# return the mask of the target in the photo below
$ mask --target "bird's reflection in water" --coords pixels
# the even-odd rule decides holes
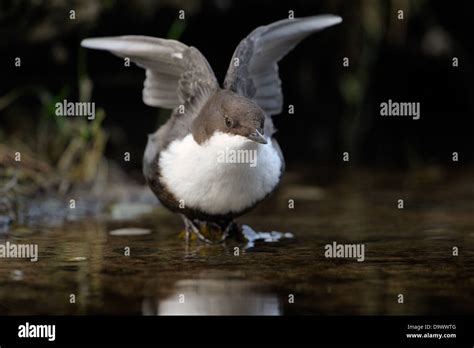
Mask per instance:
[[[178,281],[175,285],[175,291],[167,297],[156,302],[155,299],[145,298],[142,304],[142,314],[145,315],[281,315],[281,307],[277,296],[257,288],[253,283],[241,280],[230,279],[187,279]]]

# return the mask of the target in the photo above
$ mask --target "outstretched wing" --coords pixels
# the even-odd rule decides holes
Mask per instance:
[[[123,58],[128,58],[136,64],[146,70],[146,77],[143,90],[143,102],[150,106],[168,108],[173,109],[180,105],[185,105],[186,113],[197,112],[218,87],[218,83],[212,70],[206,59],[196,48],[188,46],[178,41],[142,36],[121,36],[117,37],[93,38],[82,40],[81,46],[93,49],[107,50],[114,54]]]
[[[310,34],[341,22],[342,18],[332,15],[321,15],[303,18],[281,20],[265,26],[258,27],[240,42],[233,55],[224,83],[224,88],[253,100],[269,115],[281,114],[283,103],[283,98],[277,63],[302,40]]]

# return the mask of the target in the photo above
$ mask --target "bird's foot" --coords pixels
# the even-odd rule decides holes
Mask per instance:
[[[191,220],[183,216],[183,218],[185,225],[185,232],[184,236],[186,241],[189,242],[190,240],[197,239],[209,244],[213,244],[220,243],[226,240],[229,236],[238,226],[234,221],[229,222],[225,228],[222,228],[218,223],[196,220]]]

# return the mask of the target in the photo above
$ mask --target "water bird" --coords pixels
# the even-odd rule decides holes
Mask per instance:
[[[277,187],[283,174],[285,165],[281,149],[273,136],[276,130],[271,117],[282,113],[283,97],[277,63],[308,35],[339,23],[343,20],[336,15],[319,15],[301,18],[285,19],[255,29],[239,43],[233,55],[222,87],[220,86],[208,61],[198,49],[175,40],[142,36],[127,36],[92,38],[84,39],[81,43],[82,47],[109,51],[118,56],[132,61],[147,71],[142,95],[144,104],[154,107],[173,109],[170,119],[149,136],[143,159],[143,173],[150,188],[165,207],[183,217],[187,239],[193,235],[205,242],[223,241],[238,226],[233,219],[249,211],[271,194]],[[220,231],[217,238],[209,238],[213,231]],[[246,163],[245,158],[253,159],[253,165]],[[230,151],[234,157],[221,155]]]

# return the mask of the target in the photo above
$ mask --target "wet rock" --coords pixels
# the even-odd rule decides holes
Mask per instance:
[[[128,220],[133,219],[152,212],[157,207],[152,205],[143,203],[132,203],[126,202],[124,203],[120,203],[114,204],[111,208],[111,218],[114,220]]]
[[[135,236],[146,235],[151,233],[151,229],[137,228],[121,228],[123,229],[118,229],[110,231],[109,234],[115,236]]]

